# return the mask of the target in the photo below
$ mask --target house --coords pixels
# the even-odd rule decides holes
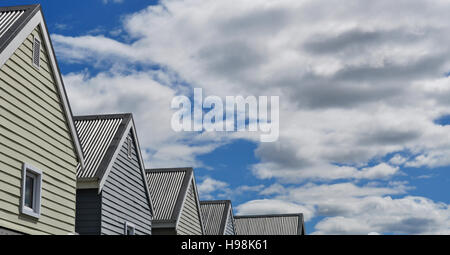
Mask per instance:
[[[235,231],[234,218],[231,204],[231,200],[215,200],[211,201],[200,201],[201,212],[205,230],[205,235],[235,235]]]
[[[158,235],[204,235],[204,228],[202,220],[196,184],[192,168],[171,168],[169,169],[147,169],[146,172],[151,197],[153,202],[154,210],[154,218],[152,224],[153,234]]]
[[[114,114],[110,115],[78,116],[74,117],[76,127],[85,157],[85,169],[78,169],[77,176],[77,189],[76,232],[82,235],[149,235],[152,231],[152,205],[145,176],[145,171],[134,122],[131,114]]]
[[[75,232],[76,190],[76,178],[77,164],[83,170],[83,156],[72,118],[71,110],[40,4],[27,6],[0,7],[0,234],[70,234]]]
[[[283,214],[244,216],[235,216],[235,220],[236,234],[239,235],[305,235],[304,221],[303,214],[299,213],[300,214]]]

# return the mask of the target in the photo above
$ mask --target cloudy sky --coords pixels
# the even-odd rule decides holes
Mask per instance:
[[[304,212],[308,234],[450,234],[450,15],[449,1],[385,0],[374,1],[296,0],[183,0],[146,1],[142,0],[93,0],[88,2],[41,0],[74,114],[88,114],[130,112],[134,114],[141,146],[147,167],[194,167],[201,199],[231,199],[236,214]],[[261,144],[255,134],[243,132],[173,132],[170,125],[173,112],[170,108],[172,97],[179,95],[191,96],[194,88],[203,88],[205,96],[280,96],[280,136],[277,142]],[[10,5],[38,2],[5,0],[1,4]]]

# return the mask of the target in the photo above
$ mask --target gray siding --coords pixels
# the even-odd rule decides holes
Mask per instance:
[[[76,223],[75,228],[77,233],[81,235],[99,235],[101,226],[100,224],[101,210],[101,197],[98,193],[98,189],[78,189],[77,193]]]
[[[176,235],[176,232],[174,228],[153,228],[152,231],[152,235]]]
[[[224,235],[235,235],[234,221],[232,211],[231,213],[231,208],[230,210],[225,227],[225,230]]]
[[[194,185],[193,180],[187,192],[187,197],[182,209],[177,229],[177,234],[182,235],[203,235],[199,216],[199,209],[197,206],[197,201],[193,187]]]
[[[151,213],[141,168],[140,167],[135,145],[133,142],[132,151],[132,158],[129,158],[127,152],[127,141],[126,139],[121,148],[121,150],[109,174],[101,192],[102,196],[102,211],[101,234],[114,235],[120,235],[124,233],[124,226],[126,221],[135,224],[136,235],[147,235],[151,234]],[[131,132],[127,135],[134,141]]]

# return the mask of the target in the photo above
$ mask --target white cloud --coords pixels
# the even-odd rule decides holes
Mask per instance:
[[[210,152],[223,143],[219,141],[205,141],[201,143],[196,142],[196,138],[191,134],[174,132],[170,126],[170,120],[174,111],[170,108],[170,102],[177,91],[159,82],[166,80],[172,80],[164,73],[159,71],[149,72],[136,72],[125,74],[116,70],[116,72],[102,72],[94,76],[84,73],[72,73],[64,76],[65,81],[72,108],[76,115],[129,112],[133,113],[144,159],[147,167],[184,167],[188,166],[197,167],[204,165],[196,159],[196,156]]]
[[[228,183],[216,180],[212,178],[208,177],[206,177],[202,182],[197,184],[199,195],[202,197],[211,197],[211,193],[212,193],[219,190],[223,190],[227,188],[228,187]]]
[[[315,231],[309,230],[314,234],[367,234],[375,232],[380,233],[411,234],[444,234],[450,232],[450,209],[448,205],[443,203],[438,203],[423,197],[406,196],[401,198],[391,198],[392,194],[398,196],[406,193],[409,187],[402,183],[392,183],[387,187],[372,185],[358,186],[352,183],[325,184],[319,185],[310,183],[301,187],[285,187],[281,188],[279,184],[266,188],[273,191],[275,187],[278,192],[270,192],[274,197],[269,199],[249,201],[237,207],[239,213],[246,214],[251,213],[277,212],[275,213],[288,212],[298,209],[308,214],[307,220],[317,216],[326,217],[315,225]]]
[[[113,3],[122,3],[125,1],[123,0],[102,0],[103,5],[104,4]]]
[[[396,165],[401,165],[405,163],[406,161],[407,163],[408,158],[406,158],[398,154],[394,155],[389,161],[391,164]]]
[[[92,77],[85,77],[81,74],[70,74],[65,77],[70,99],[76,114],[122,111],[131,111],[135,114],[142,147],[148,163],[160,166],[171,164],[202,166],[195,157],[209,152],[233,139],[242,138],[257,142],[255,134],[240,133],[221,135],[215,133],[201,134],[174,134],[170,129],[168,118],[171,114],[167,108],[174,94],[190,92],[190,87],[181,88],[179,79],[193,87],[202,87],[206,94],[222,96],[231,95],[280,95],[280,140],[275,143],[258,144],[256,155],[261,161],[251,168],[258,178],[294,183],[312,181],[355,180],[387,180],[400,173],[403,167],[437,167],[450,165],[450,126],[436,125],[433,120],[450,112],[450,77],[443,77],[450,69],[450,37],[447,32],[450,28],[450,4],[446,1],[427,2],[415,0],[404,2],[386,0],[367,2],[352,0],[344,4],[336,0],[309,1],[283,0],[277,1],[261,0],[249,1],[227,0],[163,0],[158,4],[127,16],[120,31],[130,40],[118,41],[105,35],[72,37],[52,34],[58,56],[64,60],[89,64],[108,71]],[[406,194],[405,185],[397,184],[359,187],[352,183],[345,182],[331,185],[271,186],[260,195],[278,195],[274,199],[314,209],[315,215],[327,215],[327,219],[316,225],[317,233],[357,233],[384,232],[431,233],[445,232],[447,210],[440,204],[427,200],[419,202],[411,197],[389,199],[388,195]],[[153,70],[129,74],[122,71],[137,65],[146,67],[157,63],[164,71],[164,78],[155,79]],[[406,228],[421,219],[419,213],[428,213],[429,229]],[[385,218],[367,213],[361,206],[376,205],[374,211],[381,215],[386,210]],[[408,208],[412,212],[400,217],[401,208]],[[221,186],[223,194],[229,194],[226,187]],[[386,163],[384,156],[394,154]]]
[[[412,0],[407,4],[378,1],[367,8],[364,3],[357,1],[343,5],[334,0],[324,1],[301,1],[285,0],[276,2],[263,0],[245,2],[235,1],[166,0],[124,18],[123,31],[135,40],[131,43],[120,42],[102,35],[73,37],[58,35],[53,36],[59,56],[72,61],[88,61],[101,65],[119,62],[147,64],[157,63],[174,71],[193,86],[200,86],[210,95],[280,95],[282,100],[280,142],[260,146],[273,147],[271,156],[260,152],[262,163],[277,167],[271,170],[263,165],[254,167],[264,169],[266,175],[277,176],[278,169],[303,175],[305,171],[317,171],[317,177],[322,178],[321,168],[330,167],[330,176],[350,169],[332,167],[331,163],[364,165],[368,160],[399,151],[419,152],[418,157],[407,166],[434,166],[449,165],[450,151],[441,149],[450,147],[450,127],[435,126],[432,120],[450,109],[445,96],[450,91],[447,78],[440,77],[450,69],[450,62],[446,57],[450,51],[447,47],[450,37],[446,35],[450,20],[447,14],[450,9],[449,3],[439,1],[434,5]],[[276,159],[277,153],[290,155],[301,164],[292,166]],[[434,14],[425,16],[423,10]]]
[[[288,183],[293,183],[309,179],[320,180],[354,179],[367,179],[371,180],[376,179],[384,179],[389,178],[396,174],[400,169],[397,167],[393,167],[385,163],[381,163],[375,166],[358,169],[354,167],[330,165],[318,165],[308,166],[300,169],[293,167],[286,167],[280,164],[272,163],[259,163],[253,166],[253,171],[258,178],[265,179],[276,178]]]
[[[298,213],[303,213],[305,220],[308,221],[313,215],[313,209],[293,203],[288,202],[280,200],[266,199],[262,200],[253,200],[246,203],[240,205],[236,207],[237,213],[236,215],[250,215],[273,214]]]
[[[407,234],[450,234],[450,209],[447,204],[437,203],[425,198],[408,196],[400,199],[393,199],[390,197],[368,197],[360,200],[352,212],[347,213],[345,216],[338,216],[326,218],[315,226],[316,231],[312,234],[367,234],[373,232],[384,233]]]
[[[216,199],[220,199],[233,200],[237,197],[242,196],[243,194],[258,193],[266,187],[263,185],[256,185],[252,186],[246,185],[237,186],[233,187],[228,183],[212,178],[209,176],[203,176],[198,179],[202,180],[197,184],[200,197],[203,200],[207,199],[209,200]]]

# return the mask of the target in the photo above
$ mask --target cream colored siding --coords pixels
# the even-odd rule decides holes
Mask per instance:
[[[177,229],[177,235],[202,235],[202,231],[201,226],[195,193],[193,187],[194,183],[192,182],[187,192],[187,196],[181,212],[181,213]]]
[[[73,144],[60,99],[47,56],[46,47],[40,33],[39,26],[33,32],[15,52],[13,56],[0,68],[0,98],[1,102],[0,131],[0,226],[31,234],[65,234],[74,232],[75,214],[76,167],[78,163]],[[34,220],[20,214],[20,200],[22,165],[25,162],[43,171],[41,214],[39,220]],[[40,57],[41,61],[39,70],[32,66],[32,48],[33,36],[38,36],[42,44]]]

